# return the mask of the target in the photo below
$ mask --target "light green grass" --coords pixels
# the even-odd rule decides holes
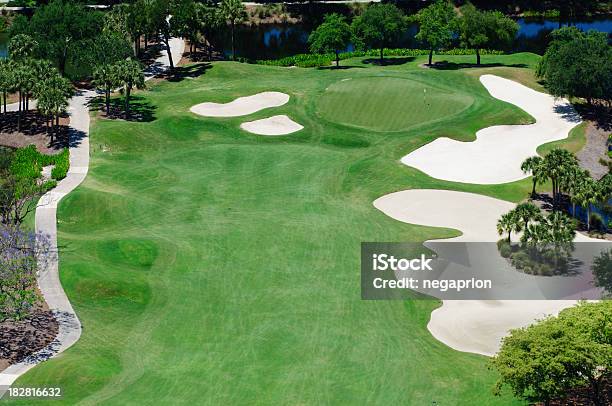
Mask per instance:
[[[362,78],[347,78],[341,81],[334,83],[327,88],[317,103],[317,111],[321,117],[329,121],[376,131],[400,131],[425,123],[446,119],[450,116],[457,114],[470,106],[473,100],[471,96],[446,88],[436,87],[413,80],[404,78],[371,76]]]
[[[468,70],[440,71],[419,68],[422,58],[404,65],[378,67],[351,60],[355,68],[343,70],[290,69],[221,62],[196,79],[160,84],[137,96],[154,107],[156,120],[146,123],[92,120],[90,172],[84,184],[62,201],[58,214],[62,282],[83,323],[83,338],[63,355],[37,367],[17,382],[23,386],[62,386],[65,403],[133,405],[166,404],[333,404],[506,405],[520,403],[508,396],[494,397],[491,390],[496,378],[485,357],[456,352],[434,339],[426,329],[431,311],[440,304],[436,301],[361,301],[359,249],[361,241],[423,241],[429,238],[457,235],[456,231],[407,225],[387,217],[372,206],[373,200],[387,193],[408,188],[438,188],[462,190],[518,201],[530,191],[530,180],[501,185],[465,185],[435,180],[398,162],[403,155],[441,135],[470,141],[477,130],[488,125],[528,122],[530,117],[516,108],[492,98]],[[472,103],[463,112],[398,132],[365,131],[319,119],[317,102],[327,87],[347,78],[358,79],[375,76],[400,78],[433,88],[450,89]],[[292,95],[289,104],[240,118],[211,119],[190,114],[189,106],[205,101],[223,101],[268,90],[282,91]],[[285,113],[306,128],[294,135],[269,138],[252,135],[238,129],[241,122]],[[422,100],[407,94],[402,103],[409,112]],[[482,57],[501,64],[505,57]]]

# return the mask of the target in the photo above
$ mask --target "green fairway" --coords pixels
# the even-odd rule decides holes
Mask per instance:
[[[400,131],[428,122],[442,120],[459,113],[471,105],[473,98],[468,94],[454,91],[450,88],[434,87],[430,84],[404,78],[371,76],[363,78],[354,78],[349,77],[333,84],[327,88],[317,104],[317,111],[321,117],[332,122],[379,131]]]
[[[491,391],[496,378],[485,357],[454,351],[433,338],[426,328],[432,310],[440,304],[436,301],[362,301],[360,297],[360,243],[364,241],[416,241],[457,235],[456,231],[407,225],[387,217],[372,206],[373,200],[387,193],[408,188],[434,188],[464,190],[516,201],[523,199],[531,189],[530,179],[503,185],[467,185],[435,180],[398,162],[403,155],[441,135],[469,141],[478,129],[490,125],[530,122],[528,114],[491,97],[478,81],[477,72],[532,77],[528,68],[488,67],[477,70],[436,70],[419,68],[424,58],[402,65],[378,66],[363,64],[360,58],[343,62],[349,69],[291,69],[217,61],[198,78],[162,82],[136,95],[137,108],[151,108],[154,120],[145,123],[92,119],[90,172],[84,183],[62,201],[58,213],[61,280],[84,326],[81,340],[59,357],[43,363],[18,380],[17,386],[63,387],[64,403],[135,405],[173,404],[335,404],[500,405],[521,404],[506,393],[496,398]],[[226,100],[271,90],[288,93],[292,98],[286,105],[238,118],[204,118],[188,112],[192,105],[206,101]],[[289,136],[263,138],[240,130],[240,123],[285,113],[306,128]],[[482,57],[484,63],[533,65],[533,54]],[[351,93],[356,89],[372,100],[373,107],[365,112]],[[423,88],[431,95],[431,108],[423,106]]]

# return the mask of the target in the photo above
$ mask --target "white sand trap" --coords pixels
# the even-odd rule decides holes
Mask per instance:
[[[552,96],[538,92],[516,82],[493,75],[482,75],[480,81],[493,97],[515,105],[522,109],[534,117],[537,123],[530,125],[506,125],[489,127],[478,131],[476,135],[477,139],[472,142],[461,142],[446,138],[439,138],[403,157],[401,161],[406,165],[416,168],[434,178],[458,182],[481,184],[492,184],[512,182],[527,177],[520,169],[520,165],[525,158],[535,155],[538,145],[566,138],[570,130],[580,123],[580,119],[567,100],[563,99],[555,100]]]
[[[287,116],[285,115],[278,115],[267,118],[248,122],[246,122],[239,126],[244,130],[254,134],[270,136],[277,136],[290,134],[299,131],[304,128],[304,127]]]
[[[523,301],[503,300],[443,300],[443,306],[432,312],[428,328],[435,338],[456,350],[481,354],[491,356],[498,351],[502,338],[507,335],[510,329],[526,326],[547,315],[555,315],[561,310],[578,303],[572,300],[528,300]],[[449,240],[469,242],[491,242],[500,239],[496,232],[496,222],[501,215],[515,207],[514,203],[476,194],[441,190],[407,190],[386,195],[374,201],[374,206],[392,218],[407,223],[457,229],[463,232],[462,236]],[[590,241],[588,237],[578,234],[575,241]]]
[[[216,103],[208,102],[202,103],[192,106],[190,110],[196,114],[208,117],[234,117],[252,114],[266,108],[277,107],[284,105],[289,101],[290,96],[284,93],[276,92],[263,92],[250,96],[240,97],[228,103]]]

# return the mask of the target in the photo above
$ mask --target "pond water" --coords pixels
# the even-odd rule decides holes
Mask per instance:
[[[267,24],[239,27],[236,31],[236,54],[241,57],[252,59],[274,59],[301,53],[308,53],[307,39],[315,24],[306,22],[295,24]],[[517,19],[520,29],[512,47],[514,51],[528,51],[542,54],[547,46],[549,33],[560,26],[558,21],[542,19]],[[577,21],[571,23],[583,30],[594,29],[612,34],[612,17]],[[214,38],[214,44],[222,49],[226,56],[231,56],[231,37],[229,31],[223,31]],[[401,47],[418,47],[418,43],[414,38],[418,28],[413,24],[407,34],[396,46]]]

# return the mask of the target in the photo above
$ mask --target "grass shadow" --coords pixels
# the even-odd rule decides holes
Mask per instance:
[[[369,64],[379,66],[391,66],[402,65],[415,60],[415,57],[410,56],[408,57],[389,57],[381,59],[379,58],[367,58],[362,61],[363,64]]]
[[[88,106],[91,111],[99,111],[102,115],[105,118],[114,120],[119,119],[132,122],[151,122],[156,120],[156,114],[155,116],[156,107],[148,101],[142,96],[135,95],[130,97],[130,114],[126,118],[124,99],[123,97],[117,98],[112,98],[110,102],[109,111],[107,112],[103,96],[94,98],[89,102]]]
[[[356,68],[361,69],[366,68],[362,66],[352,65],[341,65],[339,66],[321,66],[316,69],[321,70],[346,70]]]
[[[423,65],[424,67],[432,69],[441,70],[455,70],[475,68],[484,68],[501,67],[524,68],[528,68],[528,65],[523,63],[517,64],[488,63],[484,63],[479,65],[471,63],[458,63],[446,61],[438,61],[431,65]]]
[[[212,64],[208,62],[202,62],[198,63],[192,64],[191,65],[175,67],[173,71],[167,74],[166,79],[170,82],[180,82],[186,79],[194,79],[204,74],[208,70],[212,68]]]
[[[584,120],[591,121],[594,123],[597,128],[606,131],[612,131],[612,108],[601,104],[588,105],[590,104],[583,102],[581,103],[574,103],[573,105],[576,110]]]

